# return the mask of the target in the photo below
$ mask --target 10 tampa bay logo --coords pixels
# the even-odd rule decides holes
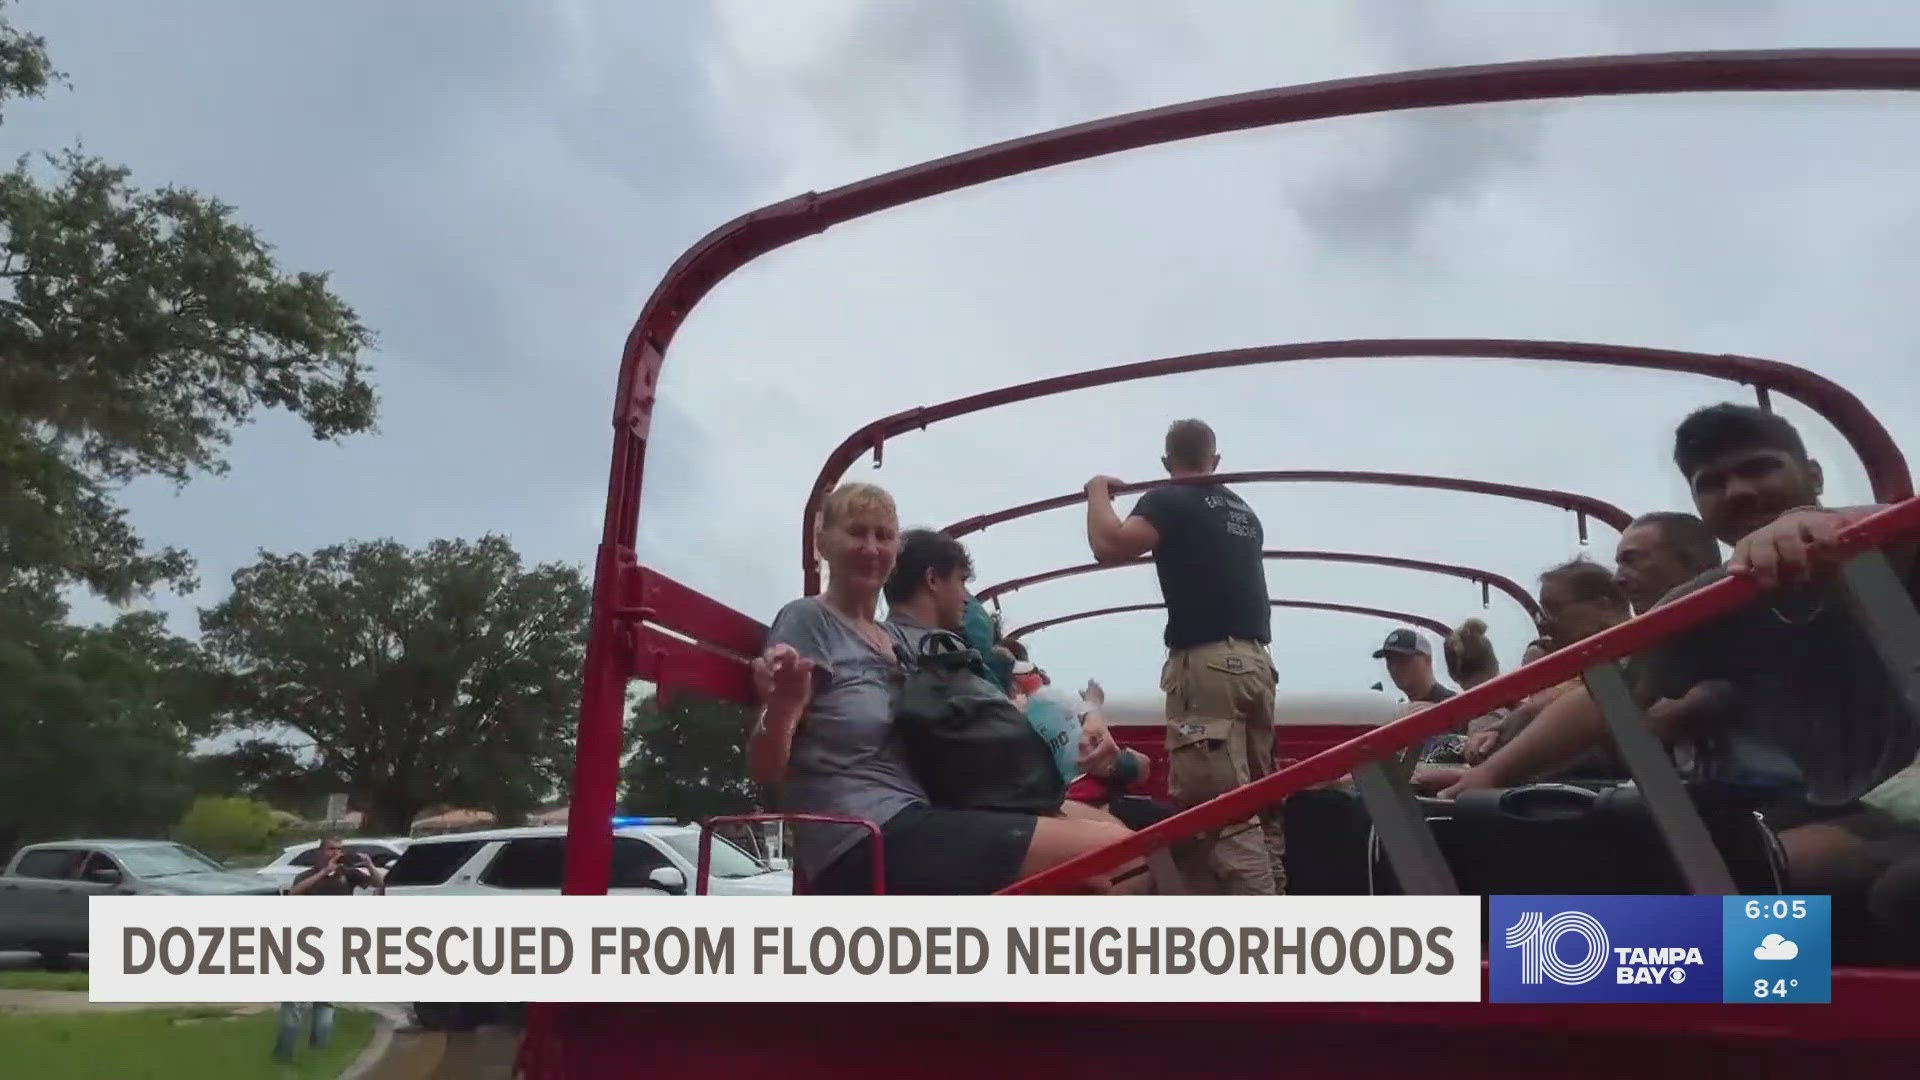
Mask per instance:
[[[1594,981],[1612,962],[1615,984],[1680,984],[1688,980],[1690,968],[1704,967],[1705,957],[1697,946],[1612,947],[1604,926],[1587,912],[1566,909],[1547,919],[1541,911],[1522,912],[1519,921],[1505,930],[1505,947],[1519,950],[1520,980],[1523,985],[1539,985],[1549,979],[1562,986],[1580,986]],[[1563,939],[1577,939],[1579,960],[1570,962],[1560,948]]]
[[[1495,945],[1490,962],[1490,997],[1495,1001],[1622,1002],[1641,1001],[1719,1001],[1721,996],[1721,930],[1717,898],[1628,896],[1490,897]]]

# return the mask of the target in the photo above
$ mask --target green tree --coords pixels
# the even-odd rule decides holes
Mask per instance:
[[[320,273],[284,271],[255,230],[234,220],[232,206],[178,186],[146,191],[129,184],[129,171],[75,151],[24,157],[0,179],[0,483],[0,579],[60,586],[79,582],[112,600],[123,600],[164,582],[191,587],[192,561],[179,549],[147,550],[113,499],[117,486],[146,475],[183,483],[200,472],[221,472],[231,432],[263,408],[280,408],[301,417],[322,440],[371,429],[376,401],[359,356],[372,337]],[[41,96],[60,76],[51,66],[43,39],[14,29],[0,0],[0,102]]]
[[[161,835],[186,807],[191,795],[188,754],[195,739],[211,731],[215,691],[202,656],[192,644],[168,634],[158,613],[130,614],[103,628],[66,625],[65,609],[49,589],[0,589],[0,749],[0,827],[16,831],[18,840],[80,834]]]
[[[536,805],[563,779],[570,759],[591,597],[577,569],[552,563],[527,570],[507,539],[489,535],[477,541],[439,540],[415,551],[389,540],[331,546],[307,555],[263,555],[259,562],[234,574],[232,595],[201,615],[202,641],[224,666],[227,723],[260,736],[277,727],[291,728],[310,742],[322,769],[345,780],[373,831],[403,833],[426,805],[448,803],[488,809],[508,819]]]
[[[756,792],[747,774],[745,743],[752,720],[750,711],[741,706],[687,693],[675,693],[664,707],[652,696],[639,703],[631,725],[635,745],[624,769],[625,793],[621,804],[624,812],[637,815],[654,814],[699,819],[715,815],[751,812],[756,809]]]
[[[193,760],[195,790],[204,793],[256,799],[307,818],[322,814],[326,796],[346,790],[346,780],[310,756],[304,757],[287,743],[258,737],[243,739],[224,750],[198,756]]]
[[[273,808],[262,802],[238,797],[203,796],[194,800],[173,831],[176,839],[217,859],[225,860],[262,851],[277,830]]]

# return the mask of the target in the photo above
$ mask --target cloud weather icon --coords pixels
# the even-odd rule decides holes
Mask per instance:
[[[1791,960],[1797,957],[1799,949],[1796,943],[1778,934],[1767,934],[1753,952],[1754,957],[1759,960]]]

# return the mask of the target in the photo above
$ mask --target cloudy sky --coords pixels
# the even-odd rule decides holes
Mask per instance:
[[[647,293],[677,254],[711,228],[751,207],[972,146],[1106,115],[1217,94],[1407,68],[1568,55],[1712,48],[1896,45],[1920,41],[1920,6],[1899,2],[1688,0],[1353,0],[1349,3],[815,0],[256,3],[252,0],[19,0],[14,22],[45,37],[74,88],[7,112],[8,152],[75,143],[131,166],[139,182],[191,184],[236,204],[294,267],[325,269],[377,333],[382,432],[334,446],[270,417],[236,440],[230,476],[126,493],[147,540],[191,549],[203,568],[199,594],[156,598],[182,633],[258,550],[303,550],[350,538],[509,535],[529,559],[590,563],[602,513],[612,392],[621,342]],[[1868,400],[1911,457],[1920,452],[1919,208],[1920,100],[1853,94],[1647,98],[1491,107],[1248,132],[1056,169],[870,218],[765,257],[715,290],[674,343],[648,457],[643,560],[764,620],[800,589],[798,525],[807,485],[832,445],[874,416],[1011,382],[1162,355],[1299,340],[1424,335],[1560,338],[1767,355],[1820,370]],[[1227,468],[1356,468],[1463,475],[1587,491],[1636,511],[1688,505],[1665,454],[1671,425],[1691,407],[1749,392],[1698,378],[1537,364],[1397,361],[1287,365],[1140,383],[981,414],[891,443],[880,472],[911,524],[932,524],[1075,489],[1092,473],[1153,477],[1165,423],[1194,414],[1215,424]],[[1345,549],[1475,564],[1523,581],[1579,550],[1570,514],[1446,493],[1273,484],[1246,489],[1274,547]],[[1519,607],[1454,580],[1394,570],[1273,564],[1272,594],[1488,618],[1509,664],[1529,634]],[[1390,625],[1349,615],[1277,613],[1275,653],[1288,688],[1359,691],[1382,676],[1369,654]],[[1161,657],[1153,614],[1076,623],[1033,639],[1056,677],[1151,693]],[[972,539],[982,583],[1087,560],[1079,514],[1070,510],[991,530]],[[1012,622],[1157,598],[1150,570],[1122,570],[1033,588],[1007,600]],[[1866,501],[1863,471],[1827,425],[1784,403],[1826,465],[1835,501]]]

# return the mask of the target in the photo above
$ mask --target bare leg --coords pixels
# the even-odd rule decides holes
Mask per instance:
[[[1852,832],[1832,824],[1817,822],[1783,830],[1778,836],[1786,857],[1789,880],[1792,887],[1819,891],[1863,888],[1880,869],[1871,857],[1866,843]]]
[[[1125,826],[1115,821],[1088,820],[1063,816],[1037,818],[1035,830],[1020,870],[1020,876],[1024,878],[1133,835]],[[1118,894],[1141,893],[1147,890],[1149,883],[1148,875],[1141,873],[1116,883],[1111,880],[1112,876],[1141,866],[1143,861],[1135,859],[1108,875],[1102,875],[1089,884],[1098,891]]]

